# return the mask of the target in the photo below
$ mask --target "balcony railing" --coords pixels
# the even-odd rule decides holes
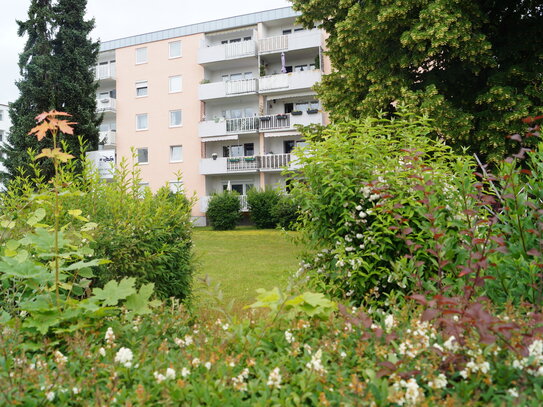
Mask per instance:
[[[108,98],[97,99],[97,108],[98,112],[115,112],[116,110],[116,99],[110,97]]]
[[[316,30],[310,30],[297,32],[287,35],[283,35],[265,38],[259,40],[259,53],[263,54],[268,53],[287,51],[319,47],[322,45],[322,35],[320,31],[315,29]]]
[[[111,64],[101,64],[95,67],[95,80],[102,80],[109,79],[114,80],[116,76],[116,67],[114,63],[109,63]]]
[[[260,130],[273,130],[287,128],[291,127],[291,114],[278,114],[276,115],[272,115],[260,116]]]
[[[248,41],[243,41],[234,43],[209,46],[203,47],[199,49],[198,59],[198,63],[201,64],[217,62],[230,59],[243,58],[245,57],[256,56],[256,43],[253,39]]]
[[[303,71],[272,75],[261,77],[259,80],[259,92],[262,93],[283,90],[289,90],[310,89],[321,80],[321,71],[317,69]]]
[[[242,118],[226,119],[226,129],[227,133],[250,132],[256,132],[259,127],[259,117],[249,117],[247,118]]]
[[[99,135],[99,144],[106,146],[114,146],[116,143],[116,132],[115,130],[111,130],[109,131],[101,131]]]
[[[292,157],[290,153],[285,154],[273,154],[250,156],[228,157],[219,157],[215,159],[209,158],[202,159],[200,165],[200,173],[203,175],[211,175],[240,172],[255,172],[260,170],[264,171],[281,170],[292,162]]]
[[[226,81],[225,84],[226,91],[226,95],[234,95],[250,93],[255,93],[257,90],[257,79],[245,79],[243,80]]]

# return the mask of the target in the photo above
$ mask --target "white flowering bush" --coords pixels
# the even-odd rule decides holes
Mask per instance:
[[[318,406],[332,405],[389,406],[452,405],[539,405],[543,400],[543,337],[541,333],[542,314],[524,309],[509,309],[493,324],[498,328],[509,324],[518,327],[504,332],[503,340],[483,341],[477,329],[469,329],[466,317],[445,316],[456,327],[457,337],[449,335],[438,320],[421,321],[422,309],[410,304],[397,311],[386,312],[343,307],[324,320],[301,314],[293,318],[280,315],[270,324],[270,318],[257,318],[251,311],[240,315],[224,329],[225,323],[201,314],[197,321],[182,308],[166,307],[137,319],[128,314],[112,318],[84,331],[66,334],[61,342],[44,340],[37,347],[26,343],[17,328],[0,325],[0,404],[5,405],[200,405],[283,405]]]
[[[389,293],[407,293],[412,291],[420,281],[428,281],[439,273],[425,248],[431,249],[433,237],[426,214],[427,210],[419,183],[432,182],[434,198],[449,204],[441,210],[447,214],[438,219],[442,224],[460,213],[459,203],[455,198],[456,186],[453,182],[458,165],[465,163],[468,171],[472,169],[470,160],[456,155],[443,143],[428,136],[432,131],[431,124],[426,119],[405,114],[394,120],[368,119],[358,122],[340,123],[305,135],[311,142],[297,154],[301,165],[300,174],[292,172],[293,194],[301,205],[302,239],[310,251],[300,270],[301,275],[307,274],[313,285],[335,297],[346,298],[358,304],[365,300],[368,304],[378,298],[384,300]],[[424,248],[412,263],[422,262],[426,267],[405,266],[406,257],[412,253],[414,247]],[[402,233],[409,234],[409,242]]]

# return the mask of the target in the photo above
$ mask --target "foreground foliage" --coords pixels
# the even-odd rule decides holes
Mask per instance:
[[[0,363],[0,402],[4,404],[105,405],[235,405],[260,406],[375,405],[379,406],[418,405],[537,405],[543,402],[543,342],[541,336],[541,315],[509,310],[501,316],[504,324],[523,327],[510,330],[503,340],[489,344],[482,341],[477,327],[473,325],[474,309],[455,317],[446,314],[445,320],[457,329],[456,337],[444,332],[439,323],[421,322],[417,316],[421,310],[409,306],[394,314],[385,314],[381,311],[344,308],[323,320],[311,318],[303,311],[290,317],[273,312],[267,317],[247,314],[241,321],[200,317],[197,322],[180,307],[175,305],[141,318],[127,315],[99,323],[83,332],[64,337],[64,346],[42,338],[38,347],[24,342],[16,328],[2,328]],[[261,294],[260,301],[275,302],[274,291]],[[311,303],[313,297],[301,296]],[[486,315],[482,309],[478,316]]]
[[[378,111],[394,112],[396,102],[412,103],[419,113],[426,113],[435,121],[437,134],[458,148],[470,146],[470,153],[477,153],[488,158],[501,158],[517,148],[504,137],[523,131],[520,119],[529,115],[535,115],[543,110],[543,93],[541,89],[541,76],[543,72],[542,46],[540,32],[543,21],[543,8],[540,1],[523,1],[409,0],[364,1],[354,0],[292,0],[293,8],[303,14],[298,20],[308,27],[321,26],[327,33],[327,52],[334,70],[317,87],[319,98],[335,121],[363,118]]]

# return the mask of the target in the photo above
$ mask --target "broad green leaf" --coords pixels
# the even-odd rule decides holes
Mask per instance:
[[[126,300],[125,306],[136,314],[142,315],[151,313],[151,309],[149,307],[149,299],[153,293],[154,287],[154,283],[149,283],[142,286],[138,293],[130,295]]]
[[[92,259],[94,260],[86,261],[79,261],[72,264],[65,268],[63,269],[67,271],[82,269],[80,268],[86,268],[100,265],[110,263],[110,261],[105,259]]]
[[[27,221],[26,223],[31,226],[33,226],[40,221],[46,216],[46,210],[42,208],[37,208]]]
[[[118,283],[115,281],[110,281],[105,285],[103,289],[97,288],[93,289],[93,293],[96,299],[103,300],[103,305],[109,305],[114,306],[118,304],[119,300],[122,300],[135,293],[136,293],[136,289],[134,287],[136,279],[134,278],[125,278]]]

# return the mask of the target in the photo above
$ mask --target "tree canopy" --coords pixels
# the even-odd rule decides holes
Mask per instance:
[[[327,52],[333,67],[333,73],[325,76],[317,88],[318,94],[333,121],[374,115],[378,110],[394,113],[397,102],[411,104],[418,113],[426,113],[432,118],[440,136],[455,147],[468,146],[470,150],[491,158],[506,154],[511,146],[504,136],[523,131],[522,118],[543,112],[543,2],[535,0],[365,0],[292,0],[294,9],[303,13],[299,19],[306,27],[320,26],[328,33]]]

